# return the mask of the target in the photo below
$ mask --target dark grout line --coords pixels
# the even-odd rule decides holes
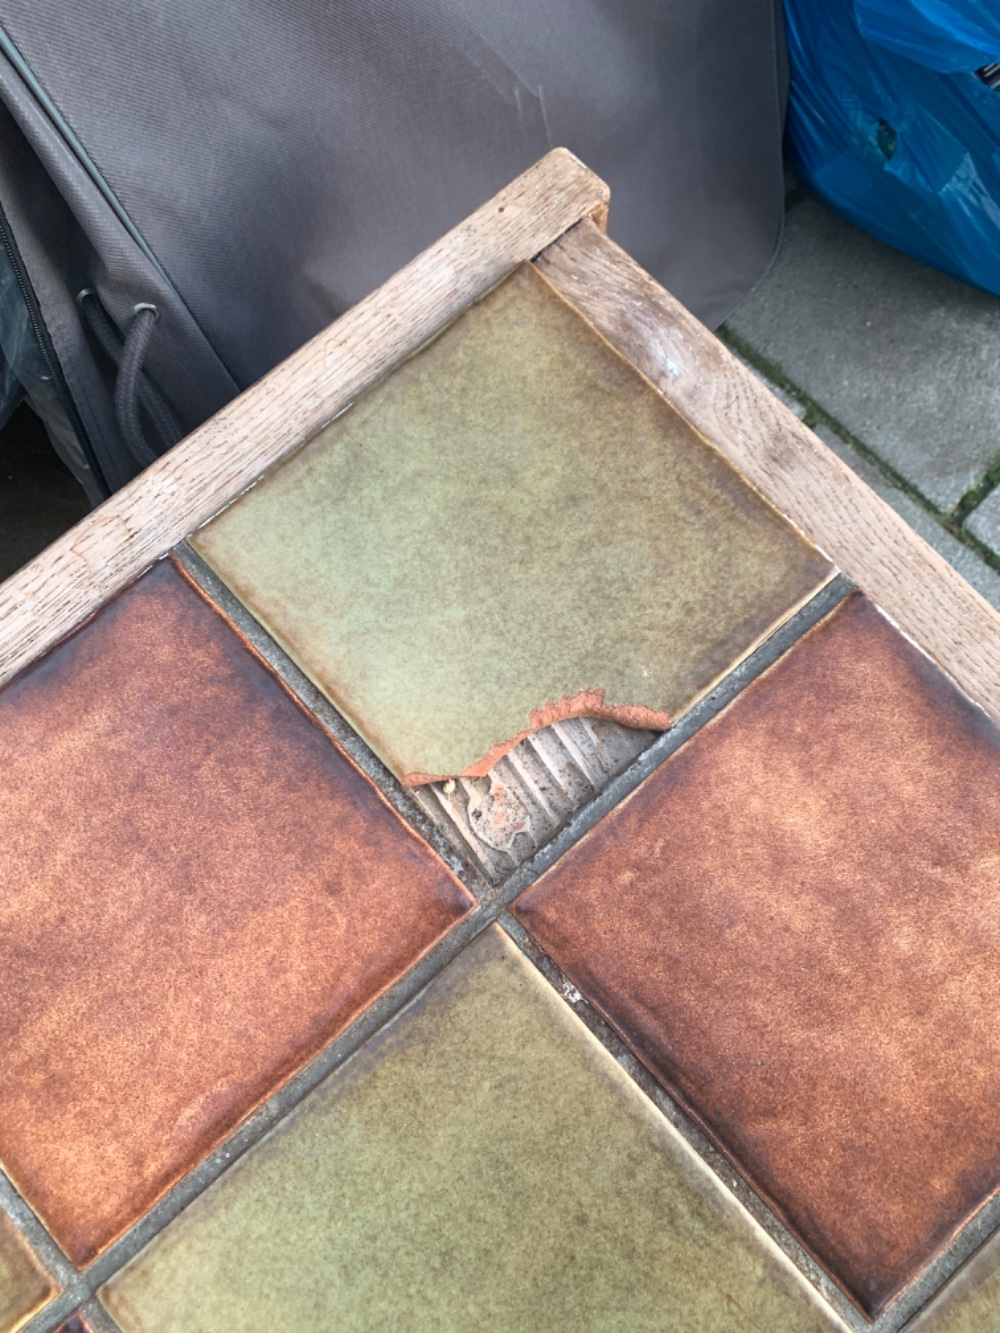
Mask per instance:
[[[567,1004],[718,1180],[725,1191],[736,1199],[853,1333],[870,1333],[872,1327],[756,1193],[736,1172],[735,1167],[654,1077],[608,1022],[580,992],[509,911],[505,911],[498,920],[499,925],[518,948]]]
[[[786,375],[779,364],[769,360],[724,325],[716,335],[742,359],[757,368],[785,392],[797,400],[807,409],[802,422],[810,428],[824,424],[865,461],[874,468],[893,486],[916,504],[946,532],[975,554],[993,570],[1000,572],[1000,556],[968,530],[964,525],[966,520],[1000,483],[1000,463],[995,464],[948,512],[941,511],[918,488],[815,401]]]
[[[512,901],[666,760],[731,703],[815,625],[833,611],[854,586],[838,574],[656,740],[539,851],[497,886],[490,885],[472,862],[466,863],[362,740],[195,553],[183,543],[172,553],[283,681],[384,793],[404,819],[425,837],[471,891],[479,904],[393,985],[241,1123],[219,1146],[181,1178],[140,1220],[79,1274],[5,1177],[0,1176],[0,1203],[16,1220],[34,1250],[65,1289],[25,1326],[22,1333],[54,1333],[66,1316],[83,1305],[96,1333],[122,1333],[115,1322],[94,1300],[95,1292],[282,1120],[386,1023],[392,1020],[483,930],[497,921],[561,994],[616,1060],[781,1249],[853,1333],[895,1333],[1000,1222],[1000,1201],[986,1220],[977,1219],[903,1297],[874,1325],[866,1322],[751,1188],[735,1175],[734,1168],[527,935],[506,909]]]
[[[266,631],[228,587],[186,542],[181,542],[171,553],[208,597],[224,614],[311,714],[315,716],[356,764],[375,784],[396,810],[431,846],[438,855],[480,902],[492,894],[491,886],[475,862],[461,854],[438,826],[432,822],[409,793],[344,718]]]
[[[771,666],[802,636],[835,608],[853,589],[852,581],[838,574],[671,726],[657,737],[634,761],[587,804],[580,808],[554,837],[497,888],[504,905],[509,904],[593,827],[606,814],[619,804],[657,768],[734,700],[755,679]]]

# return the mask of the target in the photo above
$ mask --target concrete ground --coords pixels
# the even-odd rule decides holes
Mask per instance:
[[[789,190],[784,239],[772,268],[719,332],[758,375],[981,593],[1000,608],[1000,340],[1000,299],[906,258],[847,222],[793,182]]]

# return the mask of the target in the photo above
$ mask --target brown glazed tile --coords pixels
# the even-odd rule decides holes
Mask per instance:
[[[825,1312],[821,1301],[563,1001],[495,925],[446,967],[398,1018],[381,1030],[106,1284],[98,1296],[124,1333],[841,1333],[844,1326]]]
[[[0,1161],[76,1263],[89,1261],[266,1096],[432,945],[473,903],[469,895],[171,561],[158,564],[78,631],[0,692],[0,1031]]]
[[[518,901],[517,916],[677,1098],[686,1105],[869,1318],[881,1312],[1000,1183],[1000,1023],[1000,731],[860,595],[854,595],[672,758]]]

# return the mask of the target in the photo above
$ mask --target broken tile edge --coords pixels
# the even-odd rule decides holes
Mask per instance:
[[[673,724],[669,713],[640,705],[626,704],[616,705],[606,703],[605,689],[585,687],[571,696],[563,696],[555,702],[547,702],[540,708],[531,711],[528,728],[517,733],[513,738],[493,744],[483,757],[460,773],[429,774],[418,772],[401,777],[402,786],[409,788],[459,778],[485,778],[499,761],[526,738],[555,723],[585,717],[614,722],[624,727],[663,732]]]

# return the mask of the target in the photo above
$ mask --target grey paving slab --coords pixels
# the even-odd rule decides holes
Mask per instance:
[[[890,482],[868,461],[825,426],[820,425],[815,431],[860,477],[888,503],[975,588],[996,608],[1000,610],[1000,575],[992,569],[974,552],[949,533],[908,495]]]
[[[901,256],[809,197],[790,208],[781,250],[770,272],[727,321],[727,327],[852,433],[889,462],[935,505],[948,511],[1000,456],[1000,300]]]
[[[968,529],[995,552],[1000,555],[1000,488],[992,492],[972,514],[965,524]]]

